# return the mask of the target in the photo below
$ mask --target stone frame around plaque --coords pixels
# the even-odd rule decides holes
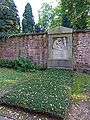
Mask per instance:
[[[61,34],[59,35],[50,35],[49,37],[49,41],[48,45],[49,44],[48,49],[49,53],[48,51],[48,59],[62,59],[66,60],[67,58],[67,60],[72,59],[72,38],[71,34]],[[60,58],[62,57],[58,58],[60,57],[57,58],[53,57],[53,45],[54,41],[58,38],[66,38],[67,40],[67,44],[66,42],[67,45],[65,49],[67,50],[67,54],[69,54],[69,56],[68,56],[64,58],[65,57]]]
[[[72,69],[72,30],[73,29],[60,26],[57,26],[57,27],[53,29],[48,31],[48,58],[47,67],[50,68],[63,68],[68,69],[68,68]],[[67,39],[66,40],[64,43],[63,39]]]

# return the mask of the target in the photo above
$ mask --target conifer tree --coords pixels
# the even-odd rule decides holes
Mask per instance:
[[[15,32],[15,34],[20,32],[20,21],[18,13],[18,11],[13,0],[0,0],[0,38],[4,37],[6,35],[10,34],[14,34]]]
[[[32,11],[32,8],[30,4],[28,2],[26,6],[25,5],[25,10],[23,14],[22,27],[23,34],[24,33],[34,32],[35,27],[34,23],[34,19]]]

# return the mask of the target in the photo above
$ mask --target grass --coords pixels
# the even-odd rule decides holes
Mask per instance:
[[[57,115],[63,118],[64,117],[66,108],[69,101],[70,94],[71,90],[72,82],[72,71],[68,70],[50,69],[44,71],[26,72],[18,72],[11,69],[0,68],[0,91],[6,90],[6,91],[10,89],[8,88],[13,88],[13,90],[12,90],[7,93],[0,99],[0,103],[8,104],[9,105],[13,105],[29,109],[29,110],[33,110],[46,112],[50,113],[54,115]]]
[[[82,73],[75,73],[74,78],[73,82],[74,80],[74,85],[72,91],[73,94],[72,97],[74,101],[75,99],[78,100],[83,99],[87,99],[89,96],[81,94],[84,92],[90,92],[90,75]]]

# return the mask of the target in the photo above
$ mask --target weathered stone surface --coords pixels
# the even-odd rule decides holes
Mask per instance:
[[[45,68],[46,68],[47,60],[47,56],[48,52],[47,54],[48,44],[48,38],[47,34],[40,34],[36,35],[32,34],[29,35],[25,34],[27,35],[16,37],[14,36],[6,39],[6,42],[5,42],[1,44],[0,45],[0,58],[3,59],[14,59],[18,56],[21,56],[26,57],[33,60],[33,62],[38,64],[40,67]]]
[[[48,62],[47,67],[50,68],[65,68],[63,69],[68,68],[72,68],[72,29],[64,27],[59,26],[53,29],[48,31],[49,38],[48,45],[49,43],[48,47],[49,45],[48,50],[48,60],[47,64]]]
[[[54,28],[53,29],[48,31],[48,34],[54,34],[67,33],[72,33],[72,29],[60,26],[58,26]]]
[[[78,31],[80,32],[77,31],[75,32],[73,32],[73,59],[74,63],[73,61],[73,67],[76,69],[81,69],[84,68],[82,69],[89,67],[90,67],[90,31],[86,31],[82,32],[84,31]]]
[[[72,69],[72,61],[68,60],[58,60],[48,59],[48,64],[47,62],[48,68],[55,68],[68,69]]]

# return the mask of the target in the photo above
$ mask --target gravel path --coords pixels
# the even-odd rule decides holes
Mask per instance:
[[[0,120],[14,120],[6,117],[0,116]]]
[[[71,104],[70,106],[68,118],[67,120],[90,120],[90,101],[88,100],[86,101],[80,101],[74,104]]]
[[[61,120],[63,119],[51,117],[47,115],[34,113],[28,112],[26,112],[22,110],[14,108],[10,108],[5,106],[0,106],[0,113],[1,117],[0,115],[0,120]],[[1,116],[5,116],[8,118],[3,117]]]

